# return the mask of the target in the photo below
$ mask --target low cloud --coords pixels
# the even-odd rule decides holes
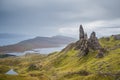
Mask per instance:
[[[114,20],[110,20],[106,21],[108,20],[100,21],[96,21],[88,23],[83,23],[83,27],[86,33],[88,33],[89,36],[91,32],[94,31],[96,32],[98,37],[107,36],[109,36],[113,34],[119,34],[120,32],[120,25],[119,27],[120,23],[119,24],[120,20],[120,19],[116,19]],[[76,37],[79,33],[79,25],[78,27],[79,24],[78,22],[78,25],[75,26],[74,23],[72,26],[72,24],[68,27],[63,27],[59,28],[59,33],[62,34],[69,36],[75,36]],[[66,24],[65,26],[67,26]]]

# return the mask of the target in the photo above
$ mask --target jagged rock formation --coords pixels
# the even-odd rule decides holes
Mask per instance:
[[[90,37],[88,41],[89,45],[90,48],[94,50],[97,50],[101,48],[101,45],[100,45],[98,40],[96,36],[96,33],[94,32],[92,32]]]
[[[79,36],[79,40],[80,41],[76,42],[76,46],[77,45],[75,49],[80,49],[80,55],[83,56],[87,55],[88,54],[90,50],[98,50],[98,53],[96,57],[99,58],[103,57],[104,55],[104,53],[100,44],[97,37],[96,38],[96,33],[94,32],[92,32],[89,39],[88,40],[87,34],[84,33],[84,30],[81,24],[80,27],[79,34],[80,32]]]
[[[80,49],[80,55],[83,56],[87,55],[88,54],[90,49],[94,50],[98,50],[99,51],[97,55],[97,58],[100,58],[104,56],[103,54],[104,54],[102,50],[102,48],[96,36],[96,33],[94,32],[92,32],[89,39],[88,40],[87,34],[84,33],[84,30],[81,24],[80,27],[79,34],[80,32],[79,37],[79,41],[77,43],[77,47],[74,49]]]
[[[104,51],[99,42],[97,36],[96,38],[96,33],[94,32],[91,33],[90,38],[88,38],[87,33],[84,33],[84,29],[83,29],[82,25],[80,25],[79,32],[79,40],[77,42],[69,44],[66,48],[65,48],[60,52],[65,52],[65,53],[71,49],[75,48],[73,49],[77,50],[81,50],[80,51],[78,56],[85,56],[90,53],[88,52],[91,50],[98,50],[98,55],[97,53],[96,58],[100,58],[104,57]]]
[[[79,55],[83,56],[87,55],[89,51],[88,40],[87,34],[84,33],[84,29],[83,29],[82,25],[80,25],[79,32],[80,33],[79,36],[79,40],[76,44],[76,48],[74,49],[80,49],[80,54]]]
[[[79,32],[79,40],[75,43],[73,43],[66,47],[63,51],[66,51],[67,48],[67,51],[70,49],[74,48],[76,50],[80,50],[79,56],[86,56],[89,52],[91,50],[98,50],[98,53],[96,57],[99,58],[103,57],[104,55],[103,56],[104,52],[103,53],[102,48],[99,42],[97,36],[96,38],[96,33],[94,32],[91,33],[90,38],[88,38],[87,33],[84,33],[84,29],[83,29],[82,25],[80,25]]]
[[[85,34],[84,36],[84,31],[82,25],[80,25],[79,32],[79,38],[80,40],[84,38]]]

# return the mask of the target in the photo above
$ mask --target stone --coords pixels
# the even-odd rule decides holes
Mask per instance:
[[[81,56],[85,56],[90,52],[88,51],[92,49],[93,50],[98,50],[99,51],[97,56],[100,58],[101,57],[103,57],[103,51],[101,50],[101,46],[99,42],[97,36],[96,38],[96,33],[94,32],[92,32],[89,39],[88,38],[86,33],[84,33],[84,29],[83,28],[81,24],[80,28],[79,32],[80,30],[80,38],[78,42],[77,43],[77,48],[75,48],[80,50],[79,56],[80,55]]]
[[[98,55],[97,53],[96,58],[100,58],[104,57],[104,49],[102,48],[98,50]]]
[[[30,64],[28,68],[28,71],[36,70],[40,69],[34,64]]]
[[[90,39],[95,39],[96,37],[96,33],[93,31],[90,36]]]
[[[82,25],[80,25],[79,30],[79,41],[78,41],[74,44],[76,44],[75,50],[77,50],[81,48],[84,44],[84,40],[88,39],[87,38],[87,34],[84,33],[84,30]]]
[[[96,36],[96,33],[94,32],[92,32],[88,41],[89,48],[90,48],[94,50],[99,50],[101,47],[101,45],[100,45],[98,40]]]
[[[84,56],[88,54],[89,50],[88,45],[88,40],[87,33],[84,33],[84,29],[83,29],[82,25],[80,25],[79,32],[79,41],[76,42],[76,48],[74,48],[78,50],[79,49],[80,50],[80,54],[78,55],[83,56]]]
[[[84,32],[83,27],[84,26],[80,25],[79,32],[79,40],[80,40],[84,38]]]
[[[85,41],[84,42],[80,49],[81,53],[79,54],[82,56],[86,56],[89,52],[89,50],[87,40]]]
[[[112,37],[116,40],[120,40],[120,34],[116,35],[112,35]]]
[[[98,53],[96,57],[100,58],[104,56],[104,51],[103,51],[98,39],[96,36],[96,33],[94,32],[91,33],[90,38],[88,38],[87,33],[84,33],[84,30],[82,25],[80,25],[79,30],[79,40],[77,42],[69,44],[67,47],[62,50],[62,52],[66,52],[65,53],[69,51],[71,49],[80,50],[80,53],[79,51],[78,56],[84,56],[88,55],[90,50],[98,50]]]
[[[86,34],[85,32],[84,39],[88,40],[87,32]]]

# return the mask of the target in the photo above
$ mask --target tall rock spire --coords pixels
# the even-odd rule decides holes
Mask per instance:
[[[97,50],[101,48],[101,46],[96,36],[96,33],[94,32],[92,32],[88,41],[89,43],[89,47],[93,49],[93,50]]]
[[[91,39],[95,39],[96,37],[96,33],[93,31],[90,36]]]
[[[80,25],[79,32],[79,39],[80,41],[83,37],[84,39],[84,30],[82,26],[83,25]]]
[[[78,56],[87,56],[85,55],[90,54],[88,53],[92,50],[96,51],[97,49],[98,53],[96,56],[97,58],[101,58],[104,57],[104,51],[106,50],[102,49],[102,47],[99,42],[98,38],[96,37],[96,33],[94,32],[91,33],[90,38],[88,38],[87,33],[84,33],[84,30],[82,25],[80,25],[79,30],[79,40],[76,42],[72,44],[71,44],[64,49],[65,52],[65,50],[68,51],[70,49],[74,48],[76,50],[80,50],[80,54],[79,52]]]

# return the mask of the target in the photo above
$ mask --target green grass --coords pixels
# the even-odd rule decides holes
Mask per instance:
[[[99,41],[102,46],[103,47],[108,48],[112,48],[118,45],[120,45],[120,40],[115,40],[112,36],[107,38],[106,37],[100,38]]]
[[[90,51],[90,52],[87,56],[81,57],[77,55],[81,53],[79,52],[81,51],[72,49],[65,53],[66,52],[58,53],[60,52],[55,52],[48,55],[36,55],[38,54],[33,55],[29,55],[21,57],[9,58],[0,59],[0,71],[1,69],[0,76],[0,80],[13,80],[14,77],[14,80],[115,80],[120,79],[120,77],[115,74],[119,73],[120,75],[120,48],[118,47],[116,48],[114,47],[120,44],[120,40],[116,40],[111,37],[110,37],[109,41],[107,38],[102,38],[99,40],[101,45],[108,50],[103,54],[106,55],[102,58],[96,58],[95,56],[97,55],[98,51]],[[16,76],[7,75],[4,75],[5,72],[11,68],[11,67],[20,74]],[[32,68],[32,70],[27,70],[29,69],[31,64],[33,64],[37,66],[37,69]],[[112,49],[113,48],[115,49]]]
[[[2,65],[0,65],[0,73],[3,74],[7,72],[8,70],[9,72],[10,67]]]
[[[33,77],[20,75],[6,75],[0,74],[0,80],[40,80],[36,77]]]

